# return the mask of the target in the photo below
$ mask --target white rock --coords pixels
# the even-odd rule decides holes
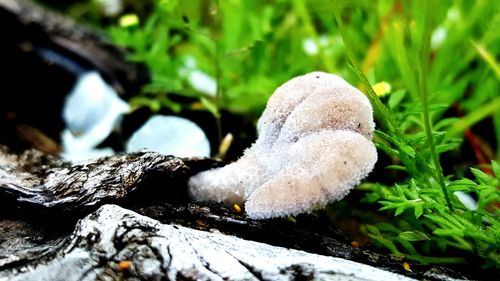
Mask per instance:
[[[122,115],[129,111],[129,106],[126,102],[119,98],[114,89],[106,83],[97,71],[92,71],[83,74],[79,77],[74,88],[66,99],[63,109],[62,115],[67,127],[62,133],[63,151],[63,156],[69,160],[82,160],[82,155],[93,150],[99,144],[107,138],[121,119]]]
[[[119,14],[123,9],[123,5],[122,0],[96,0],[96,1],[101,7],[103,11],[103,13],[107,16],[115,16]]]
[[[188,76],[188,80],[191,86],[197,91],[212,97],[215,97],[216,93],[217,85],[215,81],[212,77],[205,73],[199,70],[194,70],[190,72]]]
[[[215,97],[217,89],[217,84],[214,78],[206,73],[197,68],[197,63],[195,57],[190,56],[185,57],[184,62],[182,66],[179,70],[179,74],[184,77],[192,88],[198,92],[206,95],[211,97]]]
[[[152,117],[140,128],[132,135],[127,144],[126,151],[131,152],[137,151],[142,149],[146,149],[167,155],[172,155],[180,157],[194,157],[192,156],[207,157],[210,155],[210,144],[202,129],[193,122],[187,119],[175,116],[165,116],[157,115]]]
[[[476,200],[469,194],[465,193],[461,191],[457,191],[453,193],[458,199],[467,209],[472,210],[477,210],[478,205]]]

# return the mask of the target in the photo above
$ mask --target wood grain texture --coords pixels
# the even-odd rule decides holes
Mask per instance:
[[[413,280],[404,276],[382,270],[366,265],[338,258],[322,256],[245,240],[239,238],[218,233],[199,231],[173,224],[165,224],[114,205],[104,205],[93,213],[79,221],[73,233],[65,240],[55,245],[50,251],[45,253],[43,263],[38,260],[13,269],[8,269],[0,272],[0,280],[189,280],[319,280]]]

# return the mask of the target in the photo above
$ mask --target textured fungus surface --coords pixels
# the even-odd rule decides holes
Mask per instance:
[[[258,139],[244,154],[238,161],[224,167],[203,172],[192,177],[189,182],[191,194],[195,199],[229,203],[244,203],[248,217],[258,219],[299,214],[325,205],[331,201],[341,199],[371,171],[377,159],[376,149],[371,140],[374,128],[372,108],[367,98],[360,92],[341,78],[331,74],[320,72],[313,72],[288,81],[277,89],[269,100],[265,110],[258,122]]]

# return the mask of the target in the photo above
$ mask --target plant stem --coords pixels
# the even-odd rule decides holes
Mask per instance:
[[[395,134],[399,137],[402,137],[402,133],[398,132],[397,128],[396,123],[389,111],[382,103],[374,91],[366,77],[359,66],[359,64],[352,51],[350,48],[346,47],[346,52],[350,60],[354,70],[359,79],[366,88],[368,92],[367,96],[374,107],[375,113],[384,124],[383,124],[388,130],[391,134]],[[341,10],[340,0],[334,0],[334,10],[335,18],[339,28],[339,32],[343,41],[345,46],[347,46],[346,37],[344,31],[344,24],[340,16]]]
[[[215,44],[215,69],[216,89],[215,102],[217,110],[217,114],[215,116],[216,124],[217,128],[218,142],[220,146],[220,144],[222,140],[222,132],[221,117],[220,110],[221,104],[220,106],[221,100],[221,89],[220,85],[221,75],[220,62],[219,64],[220,56],[220,44],[218,39],[216,39]]]
[[[342,7],[340,3],[341,0],[333,0],[334,4],[334,10],[335,18],[339,28],[339,32],[346,48],[346,52],[351,62],[353,68],[356,74],[368,92],[367,96],[374,108],[375,114],[382,123],[382,127],[386,128],[389,135],[393,136],[400,140],[400,144],[409,145],[406,136],[388,109],[382,103],[372,88],[368,80],[362,71],[348,43],[344,30],[344,24],[340,16]],[[438,173],[432,170],[432,169],[425,160],[417,155],[414,159],[418,164],[418,166],[432,172],[433,176],[438,182],[443,190],[448,207],[452,210],[451,202],[445,188],[444,179],[439,162],[438,158],[436,158],[438,165]],[[416,165],[411,157],[401,152],[400,159],[407,167],[412,167],[412,174],[417,178],[422,178],[417,172]],[[434,143],[432,140],[434,156],[437,156]],[[428,114],[428,103],[426,100],[425,105],[427,114]],[[430,31],[429,33],[428,39],[430,43]],[[429,129],[431,129],[428,133],[433,132],[430,126]],[[427,55],[429,45],[427,43]],[[431,118],[427,116],[429,123]],[[424,87],[428,84],[424,83]],[[427,63],[428,61],[428,54],[427,56]],[[431,141],[432,139],[432,133],[431,134]],[[425,83],[427,78],[425,78]]]
[[[423,116],[426,136],[428,141],[431,156],[435,170],[435,175],[441,188],[450,211],[454,210],[453,206],[450,200],[446,187],[442,170],[432,134],[432,123],[429,111],[429,95],[428,78],[428,74],[430,55],[430,43],[432,22],[429,18],[429,0],[426,0],[424,9],[424,30],[420,52],[420,64],[418,76],[419,88],[423,105]]]
[[[344,31],[344,24],[340,16],[342,7],[340,4],[340,0],[333,0],[334,6],[334,12],[336,21],[339,28],[339,32],[346,48],[346,52],[351,62],[351,64],[358,78],[367,90],[368,91],[367,96],[374,108],[374,114],[381,123],[381,127],[385,128],[388,134],[398,139],[400,143],[408,146],[408,142],[406,136],[399,125],[394,118],[387,107],[385,107],[376,94],[370,84],[363,72],[351,48],[349,48],[349,43]],[[419,166],[425,168],[426,170],[430,169],[427,164],[422,158],[418,156],[414,159],[405,153],[400,153],[399,157],[406,167],[410,169],[411,174],[417,178],[422,178],[419,174],[416,168],[415,161],[418,162]],[[398,145],[399,152],[402,152],[401,145]]]
[[[453,136],[464,133],[464,131],[485,118],[500,111],[500,97],[496,97],[488,103],[485,104],[477,108],[473,111],[469,113],[453,124],[447,133],[449,136]]]
[[[326,56],[324,48],[321,43],[316,29],[307,7],[307,1],[299,0],[294,0],[293,3],[294,8],[299,16],[302,20],[304,24],[304,28],[310,37],[317,46],[318,48],[318,55],[322,58],[322,62],[327,71],[332,72],[336,69],[332,61]]]
[[[220,51],[221,16],[220,1],[216,0],[215,5],[216,5],[214,13],[214,21],[215,29],[212,33],[212,37],[215,44],[214,64],[215,70],[216,90],[215,99],[215,103],[217,111],[214,115],[217,129],[217,134],[218,146],[220,146],[222,139],[222,130],[220,109],[221,105],[221,91],[220,82],[221,78],[220,55]]]

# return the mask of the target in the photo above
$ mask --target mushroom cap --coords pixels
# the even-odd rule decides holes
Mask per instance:
[[[240,160],[224,167],[203,172],[191,178],[189,182],[190,192],[196,199],[230,203],[244,203],[248,217],[259,219],[303,213],[325,205],[331,201],[341,199],[371,171],[377,159],[376,149],[371,140],[375,126],[371,104],[365,95],[338,76],[322,72],[314,72],[291,79],[278,88],[270,98],[257,126],[259,136],[256,142],[248,149]]]
[[[269,99],[266,107],[257,125],[259,136],[258,142],[269,145],[277,142],[278,137],[282,141],[292,141],[317,130],[326,129],[340,129],[356,131],[371,140],[375,126],[373,119],[373,112],[370,102],[365,95],[338,76],[323,72],[313,72],[308,74],[294,78],[280,86]]]

